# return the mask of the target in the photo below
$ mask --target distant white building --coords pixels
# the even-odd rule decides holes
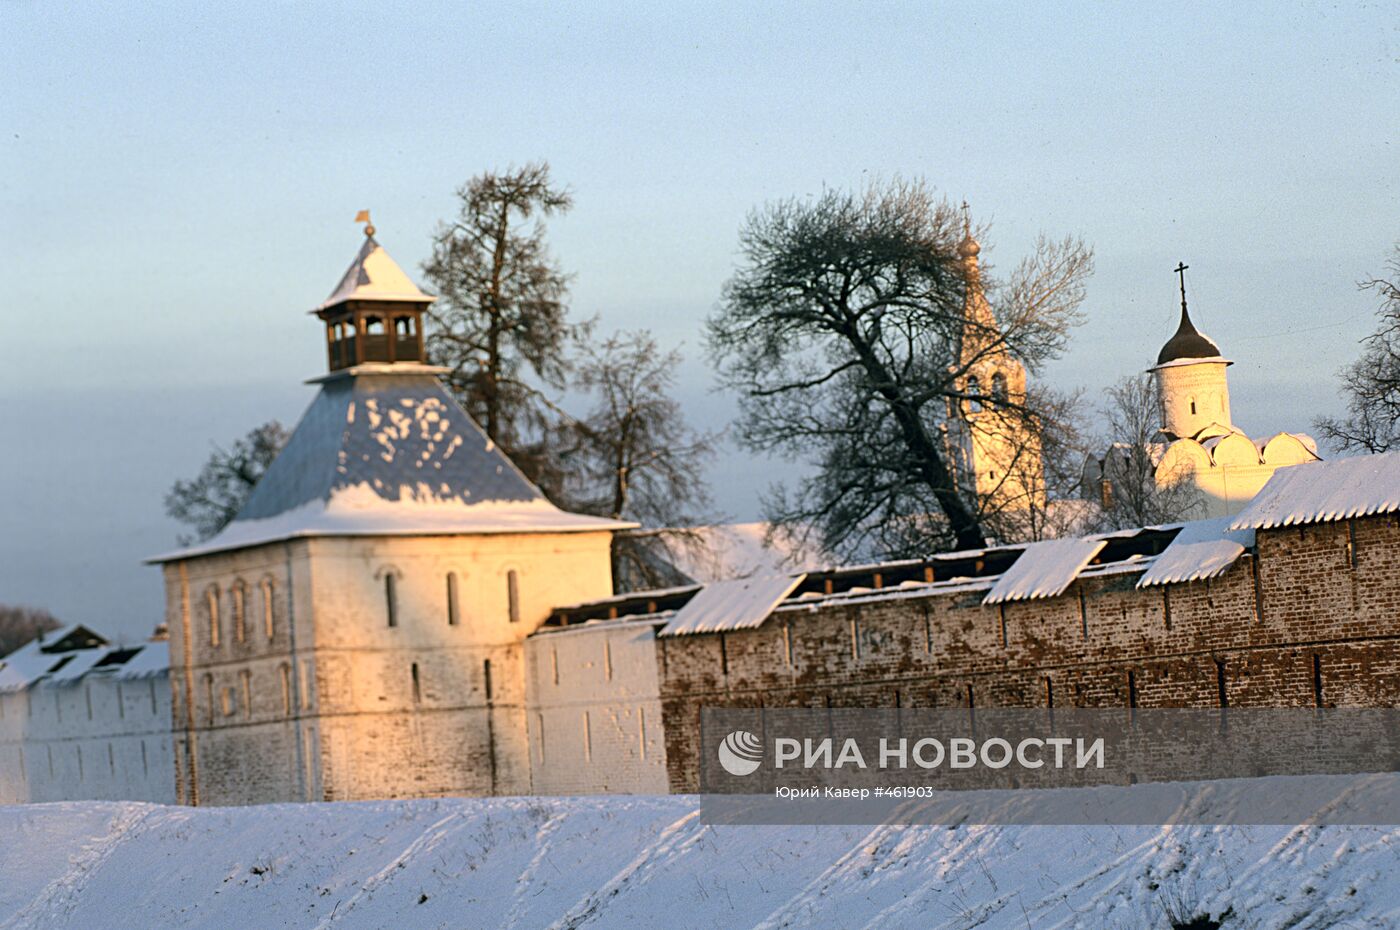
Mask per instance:
[[[1260,490],[1278,468],[1320,460],[1315,441],[1306,434],[1285,432],[1253,439],[1233,423],[1226,370],[1233,362],[1225,358],[1215,342],[1196,329],[1189,316],[1183,282],[1181,292],[1181,316],[1178,330],[1161,349],[1151,371],[1161,395],[1160,441],[1150,443],[1147,452],[1152,468],[1152,479],[1160,489],[1183,482],[1195,489],[1196,511],[1186,515],[1195,519],[1237,515]],[[1109,502],[1118,483],[1132,479],[1131,450],[1115,447],[1086,463],[1083,485],[1084,497]]]
[[[173,803],[176,799],[172,745],[168,643],[156,640],[127,647],[114,645],[84,626],[72,625],[41,637],[0,659],[0,803],[98,799]]]

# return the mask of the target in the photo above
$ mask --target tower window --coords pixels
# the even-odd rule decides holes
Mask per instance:
[[[1189,401],[1189,405],[1190,413],[1194,416],[1197,412],[1197,407],[1195,399],[1191,398]]]
[[[260,585],[263,621],[266,637],[270,642],[274,637],[273,588],[273,583],[271,579],[263,579]]]
[[[454,626],[458,624],[459,620],[458,595],[458,581],[456,572],[449,572],[446,577],[447,617],[448,624]]]
[[[411,663],[412,698],[414,704],[420,704],[422,699],[419,667],[417,663]]]
[[[220,645],[221,637],[221,627],[219,592],[217,586],[211,586],[206,593],[206,608],[209,632],[209,638],[210,646],[216,648]]]
[[[239,643],[246,642],[245,604],[246,598],[245,594],[246,590],[244,581],[238,580],[231,589],[231,596],[235,640]]]
[[[511,569],[507,573],[508,616],[510,622],[515,623],[520,621],[519,588],[517,570]]]
[[[290,667],[285,663],[279,666],[282,696],[283,716],[290,716],[292,711],[292,693]]]
[[[393,572],[386,572],[384,576],[384,584],[387,626],[393,628],[397,626],[397,604],[396,577]]]
[[[982,410],[980,381],[976,374],[968,377],[966,385],[966,393],[969,398],[969,409],[974,412]]]
[[[411,337],[415,335],[414,319],[409,316],[399,316],[394,319],[396,333],[398,337],[403,338]]]
[[[1004,403],[1008,400],[1007,381],[1006,376],[1001,372],[998,371],[992,375],[992,392],[993,400]]]

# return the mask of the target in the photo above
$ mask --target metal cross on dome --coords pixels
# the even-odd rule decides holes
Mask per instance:
[[[1173,271],[1179,275],[1180,281],[1180,288],[1183,310],[1186,305],[1186,298],[1184,286],[1184,271],[1190,267],[1179,261],[1178,265]]]

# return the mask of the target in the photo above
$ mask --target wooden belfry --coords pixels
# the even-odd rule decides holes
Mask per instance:
[[[360,211],[355,221],[365,223],[365,243],[332,295],[313,312],[326,324],[329,369],[335,371],[369,363],[425,363],[422,319],[423,311],[435,298],[422,293],[373,238],[375,230],[369,219],[369,211]]]

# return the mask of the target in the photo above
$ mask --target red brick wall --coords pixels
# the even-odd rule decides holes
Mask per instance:
[[[1260,532],[1255,555],[1244,555],[1218,579],[1137,591],[1138,572],[1080,579],[1058,598],[985,607],[980,592],[871,600],[864,603],[780,609],[759,629],[658,640],[670,790],[696,791],[700,708],[715,706],[965,706],[970,698],[978,706],[1127,706],[1131,700],[1141,707],[1218,706],[1222,689],[1229,706],[1312,706],[1319,695],[1326,706],[1389,706],[1400,703],[1400,517],[1390,515]]]

